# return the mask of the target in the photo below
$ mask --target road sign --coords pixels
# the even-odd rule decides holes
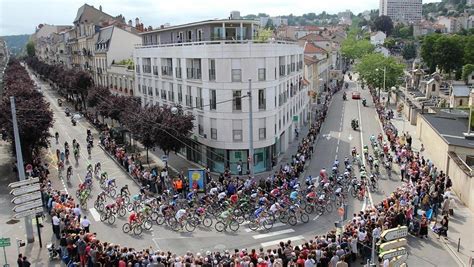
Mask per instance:
[[[40,190],[40,185],[39,183],[35,183],[35,184],[14,189],[9,193],[12,194],[15,196],[17,196],[29,193]]]
[[[384,239],[384,241],[389,241],[406,237],[408,234],[408,229],[406,226],[402,226],[402,227],[393,228],[383,231],[381,235],[382,239]]]
[[[14,219],[19,219],[30,215],[34,215],[38,213],[42,213],[43,212],[43,208],[42,207],[39,207],[35,208],[28,210],[16,213],[11,217]]]
[[[10,240],[10,238],[0,238],[0,247],[6,247],[11,245]]]
[[[408,257],[408,254],[404,254],[404,255],[399,256],[392,259],[389,264],[392,267],[398,267],[403,265],[406,261]]]
[[[13,211],[18,213],[19,212],[26,211],[37,207],[41,207],[42,205],[43,204],[41,199],[37,199],[37,200],[24,203],[20,205],[16,205],[13,209]]]
[[[400,239],[399,239],[384,243],[380,245],[380,249],[383,251],[386,251],[394,249],[400,247],[406,246],[407,244],[407,239],[403,238],[402,238]]]
[[[39,182],[39,178],[32,178],[21,181],[12,183],[11,182],[8,186],[13,189],[14,188],[15,188],[32,184],[37,183]]]
[[[16,205],[17,205],[34,200],[42,198],[41,197],[41,192],[37,191],[38,192],[35,192],[23,195],[16,197],[15,196],[11,202]]]
[[[407,252],[405,248],[403,247],[395,249],[394,249],[387,251],[384,252],[379,255],[382,259],[390,259],[395,257],[400,256],[407,254]]]

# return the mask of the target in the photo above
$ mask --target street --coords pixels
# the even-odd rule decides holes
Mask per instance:
[[[207,251],[241,248],[273,248],[281,241],[292,240],[294,244],[301,244],[334,228],[334,222],[340,219],[335,209],[330,215],[311,214],[309,223],[300,223],[293,227],[282,223],[276,223],[270,231],[253,232],[244,225],[235,233],[218,233],[212,226],[211,230],[198,227],[194,233],[177,233],[165,227],[154,225],[151,231],[144,231],[143,235],[137,236],[123,233],[121,228],[128,217],[118,218],[113,226],[99,221],[99,214],[93,207],[94,198],[101,191],[98,181],[94,181],[92,196],[88,202],[88,209],[82,212],[92,220],[91,231],[96,233],[100,240],[136,248],[151,248],[183,254],[188,251],[205,253]],[[132,195],[138,192],[139,188],[100,147],[93,146],[91,159],[87,155],[85,138],[87,129],[91,129],[97,145],[98,133],[85,119],[80,119],[76,126],[71,126],[70,117],[65,116],[64,107],[58,107],[56,93],[48,85],[31,76],[41,87],[44,95],[54,112],[55,123],[51,133],[59,132],[59,143],[56,143],[53,137],[45,160],[51,167],[50,178],[54,187],[75,196],[75,191],[85,177],[87,165],[99,162],[110,177],[115,177],[118,189],[127,183]],[[330,170],[335,159],[339,160],[342,166],[345,157],[349,157],[353,146],[361,153],[363,145],[369,143],[369,135],[381,133],[381,127],[369,96],[369,92],[360,88],[356,82],[349,81],[349,88],[342,90],[333,96],[329,109],[327,118],[322,127],[311,162],[307,168],[305,175],[317,176],[322,168]],[[454,266],[451,257],[432,240],[427,241],[411,237],[408,262],[421,266]],[[390,179],[386,178],[385,170],[380,168],[384,178],[379,181],[380,191],[370,193],[368,198],[362,202],[349,196],[348,203],[348,219],[352,218],[352,214],[379,202],[385,196],[394,190],[400,183],[398,171]],[[57,148],[63,150],[65,140],[71,145],[73,139],[80,143],[81,149],[80,158],[77,163],[70,156],[70,163],[73,167],[73,179],[68,183],[65,179],[59,180],[56,168],[57,159],[55,153]],[[1,202],[2,206],[0,223],[7,226],[1,229],[1,235],[16,238],[23,238],[22,222],[10,225],[5,224],[11,214],[10,196],[6,187],[2,187]],[[46,261],[47,249],[37,250],[37,242],[21,250],[35,263],[44,263],[36,266],[56,265]],[[1,174],[10,173],[10,175],[0,175],[3,184],[13,181],[6,156],[8,144],[2,141],[0,154],[2,158]],[[50,218],[46,215],[46,222],[43,230],[43,247],[47,243],[56,242],[51,230]],[[363,107],[361,101],[351,99],[351,93],[355,90],[361,92],[362,98],[368,99],[368,107]],[[360,129],[354,132],[350,125],[353,118],[359,119]],[[15,258],[16,247],[7,248],[10,261]],[[431,259],[437,255],[442,260],[435,264]],[[347,101],[342,100],[343,91],[347,92]],[[434,248],[420,250],[429,246]]]

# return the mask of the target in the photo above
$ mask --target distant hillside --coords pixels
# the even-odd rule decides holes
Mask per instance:
[[[26,44],[28,41],[30,37],[30,35],[26,34],[22,35],[18,35],[4,36],[0,37],[6,41],[10,54],[15,56],[20,54],[25,48]]]
[[[427,18],[429,13],[433,13],[434,15],[449,16],[456,16],[463,12],[467,9],[469,8],[466,4],[466,0],[442,0],[441,2],[425,3],[422,8],[423,15]]]

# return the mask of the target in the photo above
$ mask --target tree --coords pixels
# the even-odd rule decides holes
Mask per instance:
[[[5,71],[4,82],[4,90],[0,104],[0,125],[5,128],[8,134],[8,139],[14,142],[13,137],[13,124],[11,119],[10,96],[14,96],[15,100],[17,117],[22,153],[26,163],[32,162],[35,157],[40,155],[40,148],[48,148],[48,138],[51,136],[49,131],[53,124],[53,114],[49,106],[49,103],[44,100],[43,95],[36,90],[34,82],[30,79],[29,75],[19,61],[11,59]]]
[[[377,31],[381,31],[385,33],[388,37],[390,35],[393,29],[393,23],[390,17],[383,15],[378,17],[374,20],[374,30]]]
[[[35,55],[35,45],[33,41],[28,41],[27,45],[26,43],[26,47],[27,55],[30,57],[34,57]]]
[[[464,43],[464,64],[474,64],[474,35],[470,35],[464,38],[465,42]]]
[[[75,77],[73,85],[73,88],[77,90],[77,92],[81,97],[81,104],[85,105],[84,106],[84,109],[86,109],[86,101],[85,101],[87,97],[89,88],[93,85],[93,81],[92,78],[89,73],[88,73],[84,71],[80,71],[76,73],[75,72]]]
[[[468,83],[468,79],[469,75],[471,75],[474,71],[474,64],[467,64],[463,66],[462,74],[462,78],[465,82],[466,84]]]
[[[347,38],[347,39],[343,41],[341,49],[341,51],[344,57],[351,59],[359,59],[363,57],[365,55],[370,53],[374,51],[374,47],[369,41],[364,39],[362,40],[357,40],[354,38]]]
[[[269,17],[265,26],[265,30],[266,29],[274,30],[275,28],[274,23],[273,25],[273,20],[270,18]]]
[[[405,60],[409,60],[415,58],[416,56],[416,47],[414,43],[411,42],[404,45],[402,52],[402,55]]]
[[[436,69],[436,65],[438,64],[438,60],[435,55],[435,45],[437,41],[441,36],[440,34],[431,34],[426,36],[425,36],[423,40],[422,39],[421,52],[421,56],[424,62],[430,70],[430,72],[434,72]]]
[[[385,89],[387,89],[397,85],[401,82],[399,78],[403,76],[404,65],[396,62],[393,57],[386,57],[379,53],[372,53],[374,54],[369,54],[363,57],[360,62],[356,66],[356,70],[367,85],[373,88],[377,87],[381,88],[383,87],[384,71],[384,67],[386,71],[385,78]]]
[[[258,42],[267,42],[273,35],[273,31],[270,29],[264,28],[260,28],[257,33],[257,38],[256,38]]]
[[[439,67],[450,76],[451,76],[452,71],[459,71],[460,73],[463,63],[463,47],[461,43],[462,41],[459,36],[448,36],[444,35],[438,38],[434,46],[434,55],[437,61]]]

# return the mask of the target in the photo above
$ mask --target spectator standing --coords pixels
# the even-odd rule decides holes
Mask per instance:
[[[81,225],[85,232],[88,233],[89,233],[90,229],[89,230],[91,222],[89,220],[86,215],[85,217],[84,215],[83,221],[82,219]]]
[[[28,260],[26,256],[24,256],[22,260],[22,267],[30,267],[31,265],[31,264]]]
[[[57,215],[55,212],[52,218],[52,222],[53,232],[58,240],[59,238],[60,240],[60,220]]]
[[[23,257],[21,253],[18,255],[18,257],[17,261],[18,267],[23,267]]]
[[[73,210],[74,215],[76,216],[78,221],[80,221],[81,217],[81,210],[79,206],[79,204],[77,204],[75,208]]]

